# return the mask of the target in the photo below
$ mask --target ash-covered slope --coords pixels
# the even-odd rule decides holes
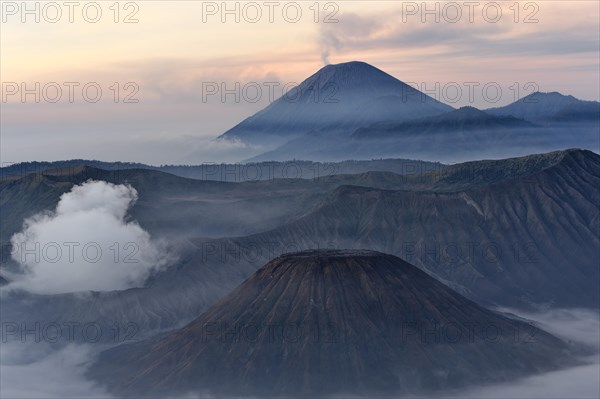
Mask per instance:
[[[288,93],[261,111],[245,120],[226,132],[220,137],[230,139],[238,138],[245,142],[256,143],[272,147],[311,131],[320,131],[326,134],[351,133],[358,127],[384,120],[402,120],[441,113],[452,109],[384,72],[366,63],[354,61],[346,63],[325,66]]]
[[[93,293],[88,296],[72,294],[45,296],[26,294],[7,295],[0,300],[1,315],[5,320],[23,322],[27,326],[37,323],[97,322],[107,332],[116,324],[123,326],[135,322],[140,330],[136,338],[160,329],[174,328],[202,313],[266,262],[282,253],[314,248],[368,248],[400,256],[480,303],[519,307],[544,305],[598,307],[600,224],[600,156],[587,151],[571,150],[511,159],[470,162],[412,176],[373,173],[364,175],[325,177],[326,182],[306,181],[219,185],[225,192],[214,194],[199,188],[192,196],[213,199],[235,194],[231,186],[243,186],[252,193],[248,200],[257,203],[266,196],[280,202],[299,197],[304,190],[316,190],[325,195],[342,184],[348,185],[309,203],[321,205],[299,219],[262,233],[225,239],[191,238],[173,243],[178,262],[150,281],[146,287],[117,292]],[[168,204],[158,196],[146,197],[144,186],[134,182],[140,193],[139,203],[154,202],[158,213],[136,214],[144,229],[155,214],[166,219],[178,210],[169,211]],[[186,225],[198,225],[197,218],[209,210],[189,217]],[[223,210],[232,218],[236,216],[225,202]],[[150,179],[147,188],[165,185]],[[12,195],[14,199],[25,192],[17,190]],[[2,207],[2,228],[7,214]],[[108,333],[101,338],[113,341]],[[42,186],[51,184],[44,179]]]
[[[394,256],[370,251],[310,251],[284,255],[270,262],[196,320],[178,331],[153,340],[118,347],[103,353],[89,375],[108,386],[113,392],[122,395],[157,395],[202,391],[219,395],[307,397],[331,394],[363,394],[367,395],[426,392],[505,380],[554,368],[569,361],[566,345],[558,339],[526,323],[510,319],[485,309],[468,300],[413,266]]]
[[[291,182],[285,179],[248,182],[237,184],[217,181],[188,179],[149,169],[104,170],[82,165],[71,167],[47,170],[0,182],[0,211],[2,215],[0,226],[0,242],[5,243],[21,228],[25,219],[40,212],[54,209],[61,195],[69,191],[77,184],[81,184],[89,179],[134,186],[140,196],[131,211],[131,216],[154,235],[185,236],[218,236],[243,235],[275,227],[310,209],[322,190],[319,186],[309,181]],[[268,191],[270,196],[263,195]]]
[[[40,212],[55,209],[61,195],[89,179],[105,181],[115,184],[129,184],[137,190],[140,197],[131,210],[131,216],[139,222],[142,227],[154,235],[176,237],[196,236],[211,237],[240,236],[267,230],[288,222],[304,214],[318,204],[326,196],[327,192],[342,184],[356,184],[383,188],[396,187],[404,181],[402,174],[419,174],[426,170],[435,170],[445,166],[440,164],[407,160],[381,160],[361,163],[350,161],[337,164],[324,164],[313,169],[307,166],[305,170],[301,163],[290,163],[283,174],[273,175],[273,168],[265,173],[269,178],[246,181],[239,183],[215,181],[208,179],[190,179],[155,170],[145,169],[115,169],[105,170],[79,164],[70,165],[64,168],[46,169],[39,172],[8,176],[0,182],[0,211],[2,218],[0,225],[0,244],[7,244],[13,234],[21,229],[24,220]],[[256,165],[238,165],[239,169],[227,168],[229,176],[256,174]],[[362,173],[348,174],[338,179],[336,174],[354,170],[362,172],[363,168],[378,170],[392,169],[398,173]],[[8,259],[0,258],[0,264]],[[5,257],[11,253],[7,249]]]
[[[453,166],[443,170],[407,179],[403,190],[385,190],[352,186],[339,187],[318,210],[298,220],[270,231],[237,240],[238,247],[265,246],[269,243],[279,243],[282,247],[302,249],[319,247],[346,248],[369,248],[397,255],[424,269],[479,302],[521,307],[549,305],[598,308],[599,304],[600,254],[600,156],[588,151],[570,150],[561,152],[497,161],[482,161]]]

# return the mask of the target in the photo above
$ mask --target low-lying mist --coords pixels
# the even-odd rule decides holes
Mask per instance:
[[[596,354],[582,357],[583,365],[530,377],[517,381],[509,383],[473,388],[456,396],[463,398],[500,398],[504,399],[541,398],[600,398],[600,315],[597,311],[580,309],[554,309],[539,313],[531,313],[509,310],[511,312],[520,316],[534,321],[543,329],[565,340],[582,345]]]
[[[47,343],[7,342],[3,341],[0,352],[0,398],[54,398],[111,397],[102,387],[98,387],[95,383],[84,378],[87,363],[92,359],[92,348],[88,345],[70,345],[57,350]]]
[[[594,355],[582,357],[583,365],[526,378],[513,382],[480,387],[473,387],[465,391],[441,394],[436,399],[455,398],[588,398],[598,398],[600,393],[600,360],[598,356],[600,327],[600,314],[596,311],[577,309],[557,309],[538,313],[527,313],[510,310],[516,315],[534,320],[542,327],[566,340],[582,345],[591,350],[596,351]],[[103,348],[99,345],[77,345],[73,344],[54,349],[47,343],[20,342],[14,341],[7,342],[3,339],[0,361],[0,397],[41,398],[97,397],[110,397],[105,387],[98,386],[84,376],[89,365],[93,362],[95,353]],[[173,396],[179,398],[213,398],[209,393],[187,393]],[[345,399],[353,396],[344,395]]]

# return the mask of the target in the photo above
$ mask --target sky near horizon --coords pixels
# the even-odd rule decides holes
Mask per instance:
[[[64,2],[25,2],[1,1],[0,70],[2,84],[1,155],[3,165],[21,161],[84,158],[108,160],[138,161],[152,164],[238,161],[254,150],[237,143],[220,143],[212,139],[257,111],[326,64],[363,60],[453,106],[473,105],[484,109],[507,104],[534,91],[557,91],[587,100],[599,100],[600,11],[598,1],[485,1],[465,2],[335,1],[216,2],[196,1],[75,1],[72,8]],[[477,88],[470,98],[466,84],[479,83],[479,88],[492,83],[502,87],[502,94],[492,102]],[[465,88],[459,99],[448,97],[442,88],[453,82]],[[222,97],[221,88],[231,91]]]

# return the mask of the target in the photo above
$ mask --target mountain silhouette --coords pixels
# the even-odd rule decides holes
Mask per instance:
[[[345,133],[349,134],[361,126],[384,120],[403,120],[416,117],[432,115],[451,110],[452,108],[430,97],[375,67],[363,62],[354,61],[346,63],[325,66],[296,87],[261,111],[243,121],[220,136],[221,138],[234,139],[271,146],[285,142],[293,138],[312,131],[319,131],[328,134]]]
[[[513,116],[535,122],[600,122],[600,103],[593,101],[586,101],[580,100],[570,95],[564,95],[558,92],[551,92],[547,93],[539,92],[535,92],[513,103],[503,107],[487,109],[485,112],[495,115]]]
[[[153,395],[167,393],[200,391],[218,395],[236,395],[266,397],[307,397],[331,394],[366,394],[419,393],[506,380],[557,367],[559,361],[568,361],[568,348],[562,341],[528,323],[509,318],[481,307],[460,295],[415,267],[394,256],[366,250],[321,250],[286,254],[271,261],[197,319],[183,328],[154,339],[105,351],[88,375],[108,385],[119,395]]]
[[[442,114],[424,118],[420,118],[403,122],[381,122],[365,127],[357,129],[352,135],[353,138],[361,139],[386,138],[397,136],[411,136],[445,134],[453,132],[465,133],[483,130],[492,131],[504,129],[530,128],[535,126],[531,123],[511,116],[498,116],[490,115],[473,107],[463,107],[457,110]]]

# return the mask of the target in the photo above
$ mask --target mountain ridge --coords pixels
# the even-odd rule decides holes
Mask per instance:
[[[468,173],[449,174],[448,180],[434,178],[411,184],[409,178],[403,189],[384,189],[344,185],[334,190],[315,211],[284,226],[234,241],[237,246],[244,247],[246,241],[255,244],[274,242],[300,249],[309,248],[320,243],[346,248],[366,247],[403,257],[455,288],[480,302],[492,305],[536,307],[549,303],[571,306],[597,307],[600,300],[598,285],[600,254],[595,250],[600,244],[600,156],[592,152],[574,150],[529,158],[529,163],[518,158],[509,161],[520,173],[495,176],[496,171],[503,172],[501,163],[491,169],[491,177],[478,179],[478,169],[467,168]]]
[[[395,135],[410,135],[414,136],[447,133],[454,131],[459,131],[463,134],[477,130],[487,130],[492,131],[501,129],[532,128],[536,125],[510,115],[503,115],[497,116],[489,114],[474,107],[469,106],[429,117],[413,119],[403,122],[398,123],[388,122],[378,122],[372,125],[357,129],[350,137],[357,139],[370,139],[382,137],[391,137]]]
[[[254,193],[247,198],[251,205],[259,198],[269,198],[265,205],[271,214],[279,203],[291,204],[296,211],[271,224],[261,219],[250,220],[251,232],[240,231],[237,215],[229,205],[221,211],[210,208],[184,217],[194,225],[192,232],[173,238],[181,261],[150,281],[148,287],[113,293],[96,293],[92,306],[86,298],[70,295],[57,296],[9,295],[1,301],[3,318],[28,321],[67,322],[84,313],[88,322],[96,322],[109,330],[115,321],[124,325],[133,320],[145,331],[175,327],[192,315],[200,314],[265,263],[283,252],[319,248],[368,248],[400,256],[469,298],[484,305],[536,310],[551,306],[597,307],[600,294],[597,287],[600,237],[600,155],[588,151],[571,150],[517,159],[485,161],[468,166],[454,165],[450,172],[438,171],[423,178],[384,174],[350,179],[344,176],[322,177],[323,183],[308,182],[326,195],[298,205],[298,190],[281,195],[294,187],[301,192],[306,189],[300,180],[276,189],[282,182],[273,182]],[[148,216],[132,210],[140,225],[152,233],[155,229],[149,220],[163,228],[174,219],[158,192],[147,198],[145,189],[140,189],[136,207],[148,203]],[[237,233],[220,238],[203,234],[195,220],[200,217],[211,230],[211,215],[219,212],[232,218]],[[21,226],[23,216],[16,208],[2,207],[3,229],[7,224],[7,216],[16,216],[15,229]],[[34,196],[41,199],[51,195],[52,185],[42,184]],[[13,194],[22,201],[27,191],[18,190]],[[215,227],[231,223],[220,216]],[[204,208],[203,203],[192,202],[193,209]],[[245,184],[247,190],[257,188],[256,184]],[[236,208],[254,209],[236,202]],[[1,192],[0,199],[6,200],[6,193]],[[386,190],[363,187],[376,186]]]
[[[238,138],[247,142],[260,142],[273,148],[291,138],[316,131],[332,134],[348,133],[360,126],[380,120],[399,120],[420,115],[431,115],[452,109],[451,107],[440,102],[375,67],[363,62],[354,61],[346,63],[325,66],[292,89],[288,93],[255,114],[244,120],[221,135],[219,139],[231,139]],[[369,103],[386,96],[392,96],[400,102],[387,102],[382,106],[370,108]]]
[[[430,392],[484,382],[500,381],[553,368],[568,358],[566,344],[530,324],[506,318],[469,301],[415,267],[396,257],[368,250],[320,250],[285,254],[270,261],[190,324],[168,335],[133,345],[126,345],[104,352],[88,374],[97,380],[110,383],[118,394],[130,395],[199,390],[218,395],[251,395],[263,397],[306,397],[334,394],[381,394]],[[440,329],[453,327],[452,336],[427,337],[422,335],[424,330]],[[491,324],[499,332],[493,340],[487,339],[484,331]],[[279,331],[292,324],[298,327],[293,338]],[[272,326],[274,333],[263,329],[264,325]],[[252,336],[244,335],[248,328],[252,329]]]
[[[564,95],[555,91],[553,92],[536,92],[528,95],[514,102],[503,107],[491,108],[484,110],[484,111],[494,115],[510,115],[533,122],[548,122],[559,121],[568,122],[584,120],[595,120],[597,123],[600,119],[600,103],[596,101],[580,100],[571,95]]]

